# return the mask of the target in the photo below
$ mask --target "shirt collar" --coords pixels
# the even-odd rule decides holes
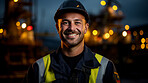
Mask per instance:
[[[95,57],[95,53],[93,53],[85,44],[84,47],[84,55],[80,60],[76,66],[75,69],[81,70],[84,68],[82,67],[90,68],[91,69],[96,68],[101,65],[97,60]],[[61,72],[59,71],[63,72],[67,70],[68,72],[69,70],[68,66],[62,57],[60,47],[55,51],[55,52],[51,54],[51,66],[55,68],[54,69],[60,70],[58,71]]]
[[[84,47],[84,55],[82,59],[81,59],[76,67],[77,68],[81,69],[82,67],[83,66],[91,69],[96,68],[101,65],[97,60],[95,57],[95,53],[93,53],[85,44]]]

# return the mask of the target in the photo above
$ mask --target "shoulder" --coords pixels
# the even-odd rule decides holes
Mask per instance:
[[[45,68],[47,65],[48,63],[49,65],[51,61],[50,60],[50,54],[47,54],[47,55],[39,59],[32,65],[33,69],[40,73],[41,75],[42,76],[43,76]]]
[[[44,66],[44,64],[48,62],[50,59],[50,54],[48,54],[43,57],[35,61],[32,65],[33,68],[39,68],[39,66]]]
[[[37,60],[34,64],[38,64],[38,65],[42,64],[47,61],[50,60],[50,54],[48,54],[43,57]]]
[[[103,63],[107,62],[106,63],[110,62],[111,61],[107,58],[101,55],[96,53],[95,56],[97,60],[98,60],[100,64]]]
[[[44,64],[44,66],[51,63],[51,59],[55,54],[56,51],[54,50],[50,52],[43,57],[39,59],[36,61],[35,60],[34,66],[35,64],[39,66]]]
[[[101,55],[96,53],[95,56],[96,58],[100,59],[100,62],[99,63],[107,69],[105,70],[112,71],[116,71],[116,69],[114,63],[109,59]],[[99,60],[98,59],[98,61],[99,61]]]
[[[102,58],[100,63],[101,65],[100,70],[103,75],[103,83],[118,83],[116,82],[120,81],[120,79],[115,67],[114,63],[112,61],[105,57],[101,55],[97,54],[96,53],[95,57],[101,57]]]
[[[108,70],[108,68],[110,72],[111,71],[115,69],[114,63],[112,61],[105,57],[101,55],[96,53],[95,56],[98,61],[101,65],[102,66],[106,69]]]
[[[105,71],[104,80],[103,78],[104,83],[116,83],[120,82],[120,79],[115,66],[113,62],[110,60],[109,60]]]
[[[55,53],[55,50],[52,51],[45,55],[41,58],[36,61],[35,63],[39,63],[38,64],[48,60],[50,60],[51,55]]]

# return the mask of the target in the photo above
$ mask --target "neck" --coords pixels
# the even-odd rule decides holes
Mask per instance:
[[[61,47],[63,54],[69,57],[73,57],[78,55],[83,52],[84,48],[84,40],[77,45],[73,47],[70,47],[66,45],[64,45],[64,44],[61,40]]]

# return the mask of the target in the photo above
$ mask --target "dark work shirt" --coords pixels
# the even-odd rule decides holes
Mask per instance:
[[[82,53],[78,55],[73,57],[69,57],[63,54],[62,55],[63,58],[70,68],[72,72],[73,71],[77,64],[84,54],[84,50]]]

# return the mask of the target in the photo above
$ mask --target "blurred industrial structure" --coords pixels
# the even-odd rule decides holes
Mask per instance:
[[[94,15],[90,15],[91,22],[90,23],[90,28],[88,32],[85,36],[86,43],[89,42],[88,44],[92,46],[95,45],[108,43],[112,44],[116,44],[121,40],[118,38],[123,36],[121,35],[120,34],[122,30],[121,29],[125,26],[121,24],[120,23],[124,17],[124,15],[122,11],[120,9],[120,4],[115,0],[107,0],[107,2],[104,1],[104,0],[99,3],[103,6],[105,6],[103,10],[101,11],[99,15],[95,16]],[[128,25],[127,25],[128,27],[130,26]],[[91,34],[92,32],[92,36]],[[127,36],[126,34],[125,36]]]
[[[90,14],[90,27],[88,31],[85,35],[85,42],[93,51],[103,55],[104,56],[110,59],[114,62],[117,67],[117,69],[121,78],[133,78],[131,79],[140,78],[147,78],[148,76],[147,77],[148,72],[145,72],[148,68],[142,65],[146,65],[146,60],[148,57],[148,30],[146,29],[148,25],[132,26],[129,24],[124,25],[120,23],[125,17],[123,12],[122,12],[120,3],[116,0],[103,0],[99,3],[104,7],[102,10],[99,15],[96,15]],[[34,61],[43,56],[50,51],[46,48],[43,45],[44,42],[42,42],[36,38],[39,37],[43,37],[48,36],[50,35],[52,37],[56,34],[47,34],[49,33],[41,34],[37,34],[33,31],[35,31],[37,16],[37,1],[35,0],[5,0],[5,15],[0,25],[0,65],[2,66],[0,69],[0,81],[4,81],[7,83],[20,83],[24,77],[26,73],[28,68]],[[33,9],[32,5],[35,5],[34,9]]]
[[[116,0],[102,0],[100,3],[100,4],[105,7],[103,8],[99,15],[96,15],[90,14],[91,23],[90,21],[90,27],[88,31],[85,35],[85,42],[93,51],[101,54],[108,58],[114,62],[116,66],[118,71],[121,78],[136,79],[144,79],[148,77],[148,75],[147,77],[148,72],[146,72],[147,68],[145,66],[139,67],[137,68],[138,65],[146,65],[146,63],[145,62],[148,57],[148,31],[146,28],[148,25],[134,26],[130,26],[130,24],[123,25],[121,22],[125,17],[124,12],[122,12],[120,3]],[[147,81],[148,82],[146,79],[146,82],[144,81],[142,82],[146,83]],[[142,83],[141,81],[138,82]]]
[[[0,65],[1,65],[0,72],[0,80],[1,82],[10,83],[20,83],[23,79],[30,65],[36,60],[44,55],[48,51],[44,52],[41,50],[44,50],[42,42],[36,39],[34,33],[35,24],[37,19],[36,15],[37,7],[33,7],[35,8],[33,9],[32,5],[38,6],[37,5],[35,0],[4,0],[5,8],[4,17],[0,25]]]

